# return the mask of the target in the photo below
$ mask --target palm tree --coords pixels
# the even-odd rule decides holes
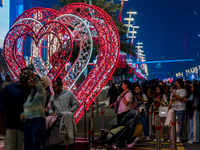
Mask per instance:
[[[107,0],[92,0],[92,4],[104,10],[113,20],[118,30],[118,31],[120,38],[120,45],[121,45],[120,49],[121,51],[126,53],[129,54],[136,56],[135,52],[135,48],[132,44],[127,42],[126,36],[125,36],[127,32],[127,28],[125,27],[123,23],[118,21],[117,18],[116,12],[122,7],[121,4],[117,4],[112,0],[107,2]],[[72,3],[79,2],[89,4],[90,0],[58,0],[59,2],[62,6],[58,5],[53,5],[55,9],[59,10],[63,6],[64,6],[68,5]]]

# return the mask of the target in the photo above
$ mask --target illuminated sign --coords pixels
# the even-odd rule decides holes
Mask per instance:
[[[190,68],[186,70],[185,71],[186,75],[193,73],[199,74],[198,73],[200,70],[200,65],[198,65],[198,66]],[[176,72],[176,77],[184,77],[184,76],[183,72],[178,72],[177,74]]]
[[[176,72],[176,77],[183,77],[183,72],[178,72],[177,74]]]
[[[200,69],[200,65],[186,70],[185,69],[186,74],[191,73],[198,73],[198,72]]]

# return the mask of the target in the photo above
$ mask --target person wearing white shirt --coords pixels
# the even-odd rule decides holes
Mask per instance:
[[[117,123],[119,124],[122,119],[130,110],[130,105],[132,101],[133,97],[131,90],[132,86],[131,82],[127,80],[124,80],[122,83],[122,87],[123,91],[119,97],[118,95],[117,101],[120,101],[117,113]],[[121,148],[125,147],[125,140],[120,140],[120,141],[117,145],[117,147]],[[114,107],[114,103],[109,106],[110,109],[113,105]]]
[[[180,131],[178,134],[178,136],[176,142],[181,142],[181,138],[183,130],[183,121],[184,119],[186,106],[184,98],[186,95],[186,90],[184,88],[184,84],[183,79],[180,78],[176,80],[176,88],[178,88],[173,90],[173,88],[170,89],[171,94],[169,103],[168,107],[168,111],[170,108],[173,109],[178,117],[177,122],[178,120],[179,126],[178,124]]]

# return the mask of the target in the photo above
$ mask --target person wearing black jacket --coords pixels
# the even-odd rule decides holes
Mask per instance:
[[[112,83],[111,87],[108,92],[107,96],[109,97],[110,96],[109,106],[110,105],[111,105],[113,102],[114,104],[117,99],[118,95],[118,91],[114,83]]]
[[[6,86],[2,92],[0,104],[0,112],[5,116],[5,120],[4,124],[6,129],[6,133],[4,138],[4,142],[5,150],[22,150],[23,148],[24,132],[23,134],[24,127],[23,129],[24,126],[22,122],[20,122],[20,117],[24,111],[23,109],[23,105],[27,99],[28,96],[30,92],[30,89],[27,84],[29,77],[27,72],[29,68],[24,68],[21,70],[19,82],[11,84],[10,85]]]

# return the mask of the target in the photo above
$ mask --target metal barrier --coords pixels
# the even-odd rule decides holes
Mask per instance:
[[[149,108],[149,113],[148,111],[149,119],[149,135],[152,135],[152,103]]]
[[[175,112],[172,112],[171,117],[171,139],[170,137],[171,142],[171,146],[172,150],[176,150],[176,116]]]
[[[104,105],[105,105],[104,103],[101,107],[101,129],[105,129],[105,116],[104,118],[105,111],[104,113],[105,109],[104,111]]]
[[[158,115],[156,115],[156,124],[155,128],[156,132],[156,150],[161,150],[162,149],[161,146],[161,129],[160,116]]]

